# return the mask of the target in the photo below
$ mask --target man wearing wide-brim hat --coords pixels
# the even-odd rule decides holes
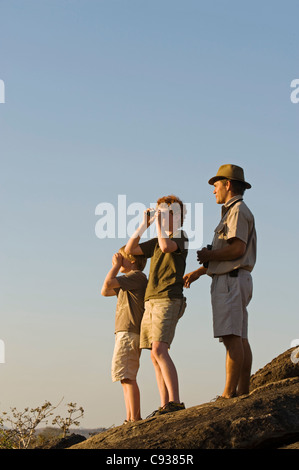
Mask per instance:
[[[211,293],[211,298],[213,314],[213,324],[214,336],[224,343],[227,352],[226,369],[226,381],[224,390],[220,398],[230,398],[249,393],[249,384],[252,361],[252,355],[248,337],[248,315],[247,308],[252,296],[252,280],[251,273],[256,261],[256,235],[254,217],[242,198],[246,189],[250,189],[251,185],[245,180],[243,169],[237,165],[225,164],[220,167],[216,175],[209,180],[209,184],[213,185],[217,204],[222,204],[221,220],[215,230],[212,245],[197,252],[197,260],[204,265],[197,270],[188,274],[184,277],[185,287],[190,287],[190,284],[204,274],[212,276]]]

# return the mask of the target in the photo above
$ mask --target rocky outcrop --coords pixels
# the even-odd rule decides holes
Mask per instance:
[[[283,353],[257,372],[251,378],[250,394],[231,399],[222,399],[212,402],[203,404],[180,411],[146,419],[141,421],[116,427],[92,437],[69,448],[76,449],[204,449],[245,449],[268,448],[299,448],[299,362],[294,359],[297,349],[293,348]]]
[[[78,434],[72,433],[71,435],[64,438],[59,439],[55,444],[51,445],[50,449],[64,449],[79,443],[85,442],[84,441],[87,439],[83,436]]]
[[[42,444],[34,446],[34,449],[45,449],[49,450],[64,449],[68,448],[74,445],[86,440],[86,437],[79,434],[73,433],[68,436],[62,438],[60,437],[53,437],[52,439],[48,439]]]
[[[295,348],[288,350],[274,359],[268,364],[264,367],[256,372],[251,378],[250,385],[250,390],[253,390],[260,386],[290,378],[294,377],[298,377],[299,359],[299,347]]]

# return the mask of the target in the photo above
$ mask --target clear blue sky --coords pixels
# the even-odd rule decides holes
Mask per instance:
[[[298,55],[298,1],[257,1],[143,0],[0,0],[0,78],[5,84],[5,104],[0,104],[1,313],[0,337],[5,343],[6,363],[0,365],[1,388],[0,408],[37,406],[47,400],[56,403],[61,399],[76,402],[86,410],[82,426],[106,426],[122,424],[125,414],[121,386],[111,382],[110,369],[114,340],[115,299],[101,297],[100,289],[114,253],[126,239],[100,239],[95,235],[96,207],[102,201],[117,205],[118,195],[126,195],[127,203],[139,202],[148,205],[160,196],[174,192],[186,202],[203,204],[203,244],[210,243],[220,212],[207,181],[223,163],[234,163],[244,167],[246,178],[253,186],[244,196],[255,217],[258,237],[258,261],[253,273],[254,296],[250,306],[250,339],[254,355],[253,372],[289,347],[292,340],[299,337],[297,290],[298,280],[298,206],[297,202],[299,105],[290,102],[291,80],[299,78]],[[189,407],[208,401],[223,390],[225,357],[224,347],[213,339],[209,290],[210,279],[205,277],[187,291],[188,308],[178,327],[171,353],[179,372],[181,400]],[[160,404],[149,352],[143,351],[139,377],[143,418]],[[197,267],[196,250],[189,250],[187,272]]]

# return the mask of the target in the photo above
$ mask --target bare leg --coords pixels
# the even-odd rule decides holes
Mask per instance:
[[[121,382],[123,390],[125,404],[126,410],[126,420],[129,421],[130,421],[130,407],[128,393],[127,384],[124,379]]]
[[[168,401],[173,401],[179,404],[179,393],[178,378],[176,369],[172,360],[169,355],[168,350],[168,344],[164,342],[154,341],[152,344],[152,352],[151,356],[154,357],[155,361],[158,365],[160,369],[159,375],[163,378],[164,384],[167,390],[168,394]],[[161,395],[160,388],[159,390]],[[158,386],[159,388],[159,381]],[[160,382],[161,385],[161,379]]]
[[[154,356],[153,352],[151,350],[151,357],[155,372],[156,378],[157,383],[160,396],[161,407],[162,407],[169,402],[168,390],[164,381],[160,367]]]
[[[251,374],[252,360],[252,354],[250,346],[248,340],[243,338],[242,340],[243,346],[244,358],[243,365],[240,376],[238,384],[238,395],[242,395],[250,393],[249,392],[250,378]]]
[[[244,353],[242,339],[241,337],[233,335],[228,335],[223,337],[223,341],[226,348],[226,381],[224,390],[222,396],[226,398],[229,398],[237,394],[237,388],[241,374],[244,358]]]
[[[127,415],[127,421],[136,421],[141,419],[140,412],[140,394],[138,385],[136,380],[125,379],[121,381],[123,388],[125,402]]]

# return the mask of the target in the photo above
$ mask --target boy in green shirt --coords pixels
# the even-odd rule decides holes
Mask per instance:
[[[145,211],[144,220],[127,244],[124,251],[132,255],[143,255],[147,258],[151,258],[151,262],[148,283],[145,295],[145,311],[141,325],[140,344],[141,348],[151,349],[151,357],[154,367],[162,406],[151,415],[155,415],[180,410],[185,408],[184,404],[180,402],[177,371],[168,351],[174,336],[177,323],[183,314],[186,307],[186,300],[183,294],[184,276],[188,246],[188,238],[181,228],[184,218],[184,206],[181,200],[174,195],[158,198],[155,216],[150,216],[149,211]],[[154,220],[156,221],[157,237],[143,243],[139,243],[141,236]]]

